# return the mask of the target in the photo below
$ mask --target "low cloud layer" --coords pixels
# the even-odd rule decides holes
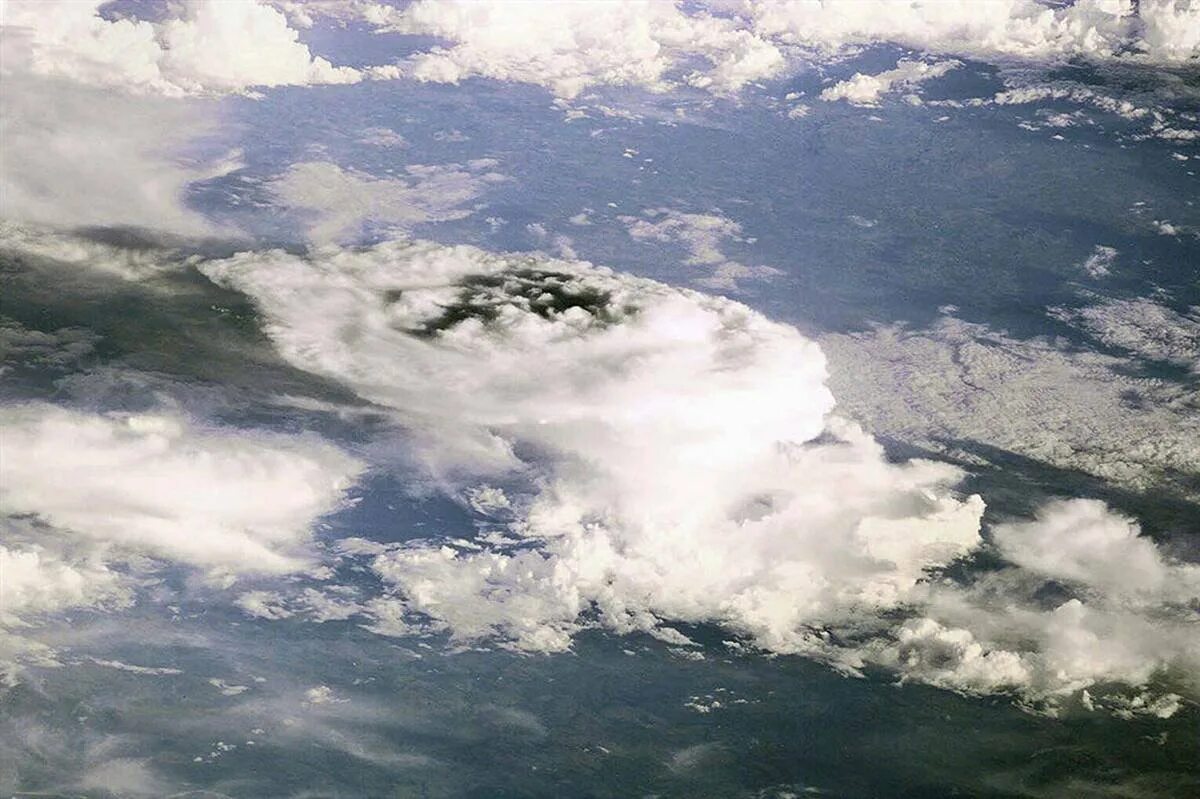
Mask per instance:
[[[860,333],[826,335],[821,343],[835,365],[830,378],[847,414],[879,433],[970,461],[980,457],[971,451],[972,442],[1002,449],[1063,469],[1076,470],[1135,491],[1170,489],[1195,501],[1196,480],[1200,472],[1200,423],[1194,410],[1200,394],[1194,382],[1167,381],[1137,374],[1129,358],[1047,337],[1022,338],[947,314],[926,330],[891,325]],[[1073,310],[1051,309],[1051,313],[1078,326],[1098,344],[1123,348],[1131,355],[1182,365],[1195,358],[1193,321],[1150,300],[1099,303]]]

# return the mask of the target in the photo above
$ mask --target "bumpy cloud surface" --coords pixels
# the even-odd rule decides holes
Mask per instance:
[[[953,2],[938,0],[751,0],[743,6],[757,34],[795,45],[827,50],[887,41],[924,51],[991,59],[1055,60],[1073,57],[1097,59],[1129,58],[1160,63],[1182,62],[1195,58],[1200,50],[1200,9],[1187,0],[1079,0],[1073,3],[1044,3],[1033,0],[977,0]]]
[[[873,661],[911,677],[962,691],[1011,692],[1051,710],[1082,689],[1115,682],[1137,687],[1102,699],[1113,712],[1172,713],[1180,697],[1149,685],[1172,673],[1192,680],[1199,669],[1195,650],[1181,643],[1178,605],[1196,592],[1194,569],[1170,563],[1134,526],[1095,503],[1050,508],[1039,521],[1000,529],[997,552],[1012,565],[961,584],[925,578],[980,545],[981,499],[955,496],[956,469],[931,462],[892,463],[868,435],[834,415],[822,354],[814,343],[736,303],[545,256],[507,256],[413,241],[395,241],[360,250],[323,249],[307,257],[278,251],[246,254],[200,266],[209,276],[256,299],[280,353],[298,367],[335,379],[395,414],[410,431],[425,466],[476,515],[482,533],[386,545],[346,540],[344,557],[365,558],[387,588],[382,595],[337,613],[364,615],[372,628],[387,635],[440,630],[462,643],[484,639],[526,651],[559,651],[585,626],[645,631],[677,643],[688,643],[671,622],[717,622],[761,649],[819,657],[851,671]],[[242,605],[253,615],[277,619],[323,605],[311,592],[300,598],[247,594]],[[1145,591],[1114,587],[1109,557],[1136,561]],[[1077,587],[1071,599],[1045,609],[1036,591],[1046,580]],[[1056,542],[1069,533],[1077,544],[1063,548]]]
[[[298,366],[345,382],[366,398],[395,409],[427,443],[430,466],[465,490],[479,477],[505,482],[514,496],[473,490],[474,504],[509,518],[508,541],[481,552],[423,544],[380,555],[375,568],[396,587],[397,603],[464,638],[491,634],[525,649],[562,649],[590,606],[615,629],[654,628],[656,619],[721,621],[776,650],[812,649],[808,625],[897,604],[918,581],[924,568],[943,564],[977,544],[980,501],[955,499],[943,489],[958,477],[954,469],[930,463],[888,464],[874,442],[855,428],[827,418],[834,401],[824,386],[824,359],[814,343],[738,304],[571,262],[490,255],[475,249],[393,241],[363,252],[340,251],[309,259],[278,252],[245,255],[203,267],[210,275],[255,297],[269,318],[268,330],[285,356]]]
[[[361,14],[384,30],[436,36],[451,43],[412,56],[397,72],[425,81],[454,82],[476,76],[544,85],[562,98],[572,98],[591,85],[629,85],[658,90],[681,83],[722,93],[735,92],[751,82],[780,75],[792,51],[828,53],[886,41],[932,54],[951,54],[988,60],[1055,61],[1077,57],[1096,60],[1127,59],[1168,64],[1192,61],[1200,48],[1200,8],[1185,0],[1083,0],[1065,5],[1025,0],[750,0],[738,3],[691,4],[629,0],[590,3],[553,1],[520,3],[419,0],[400,11],[377,4],[360,4]],[[872,88],[870,75],[845,88],[848,98]]]
[[[784,65],[783,55],[773,44],[740,27],[736,21],[702,13],[687,13],[673,3],[640,0],[518,3],[494,2],[430,2],[420,0],[397,14],[387,14],[386,30],[437,36],[454,43],[449,49],[438,48],[416,55],[407,64],[407,72],[419,80],[454,83],[475,76],[532,83],[548,87],[560,97],[572,98],[590,85],[633,85],[660,91],[678,80],[721,93],[736,91],[752,81],[776,75]],[[683,70],[682,63],[701,59],[705,65]]]
[[[102,0],[7,0],[0,23],[5,48],[4,71],[15,70],[82,83],[176,96],[243,91],[249,87],[357,82],[362,75],[354,69],[333,66],[325,59],[312,56],[281,12],[255,0],[194,0],[172,7],[179,15],[153,22],[136,19],[110,19],[100,15]]]

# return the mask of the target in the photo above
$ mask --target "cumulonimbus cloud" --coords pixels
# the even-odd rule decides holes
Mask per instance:
[[[916,679],[967,692],[1012,692],[1046,709],[1107,682],[1134,686],[1104,700],[1113,712],[1135,706],[1165,713],[1178,706],[1176,694],[1153,687],[1169,673],[1195,679],[1200,656],[1178,642],[1182,621],[1173,606],[1195,589],[1193,570],[1169,563],[1136,529],[1097,503],[1052,509],[1038,522],[1004,528],[996,541],[1010,567],[962,584],[929,579],[938,569],[981,548],[981,499],[955,493],[959,472],[943,463],[890,461],[870,436],[836,415],[820,349],[789,326],[775,324],[740,304],[610,272],[587,264],[402,240],[358,250],[324,249],[308,257],[279,251],[252,252],[199,266],[210,278],[253,297],[281,354],[296,366],[342,382],[364,398],[391,410],[413,434],[424,465],[476,512],[487,534],[467,541],[460,533],[392,546],[347,541],[346,557],[364,557],[389,589],[357,607],[373,630],[394,635],[441,629],[462,642],[484,639],[527,651],[560,651],[585,626],[644,631],[686,644],[672,623],[717,623],[763,650],[819,657],[851,671],[876,662]],[[1134,599],[1113,589],[1101,562],[1078,553],[1053,564],[1040,555],[1066,523],[1083,538],[1138,555],[1169,589]],[[1049,578],[1077,586],[1073,597],[1050,610],[1040,605],[1035,588]],[[289,615],[311,603],[274,596],[246,600],[258,615]]]

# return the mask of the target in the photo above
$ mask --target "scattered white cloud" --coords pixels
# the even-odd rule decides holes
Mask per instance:
[[[284,605],[284,598],[278,592],[258,590],[243,593],[235,599],[234,604],[249,616],[262,619],[275,620],[291,617],[295,614]]]
[[[131,664],[120,661],[89,657],[88,660],[95,665],[139,675],[152,676],[167,676],[184,674],[182,670],[171,667],[150,667]]]
[[[482,159],[462,165],[409,165],[404,176],[377,177],[328,162],[304,162],[295,164],[268,184],[268,188],[278,203],[300,213],[307,221],[307,235],[312,242],[323,243],[354,239],[368,223],[406,230],[416,224],[462,218],[472,213],[464,204],[478,196],[489,184],[505,179],[494,171],[495,161]]]
[[[1148,298],[1118,300],[1112,299],[1074,309],[1056,308],[1051,311],[1051,316],[1076,325],[1107,346],[1123,349],[1142,359],[1162,362],[1184,367],[1200,375],[1200,307],[1193,307],[1181,312]]]
[[[231,684],[224,680],[219,678],[210,678],[207,682],[212,686],[218,690],[221,695],[230,697],[239,695],[249,690],[249,686],[243,685]]]
[[[1102,278],[1108,275],[1118,256],[1118,251],[1112,247],[1101,245],[1096,245],[1092,253],[1085,261],[1082,266],[1084,272],[1093,278]]]
[[[902,90],[911,90],[922,82],[942,76],[961,65],[959,61],[952,60],[937,62],[931,62],[909,59],[900,59],[894,69],[874,75],[857,73],[851,78],[823,90],[819,97],[826,101],[844,100],[854,105],[867,106],[877,106],[883,95]]]
[[[618,217],[626,226],[630,236],[638,240],[681,244],[689,254],[685,264],[706,267],[710,273],[694,282],[713,289],[736,290],[738,279],[768,278],[782,273],[776,268],[761,265],[748,266],[727,258],[720,249],[725,241],[746,242],[740,224],[718,213],[706,214],[687,213],[667,208],[647,210],[642,217],[624,216]]]
[[[134,17],[109,19],[101,15],[102,0],[6,0],[0,27],[4,48],[3,70],[7,73],[22,72],[84,84],[172,96],[202,95],[241,92],[253,87],[357,82],[363,75],[355,69],[333,66],[325,59],[312,56],[282,13],[258,0],[192,0],[167,6],[171,15],[161,20],[140,20]]]
[[[332,689],[329,686],[323,685],[308,689],[305,693],[305,703],[311,705],[320,705],[324,704],[344,702],[348,700],[337,699]]]
[[[899,326],[878,327],[861,333],[824,335],[820,343],[832,362],[830,382],[845,412],[875,432],[974,462],[980,457],[970,451],[972,442],[996,447],[1062,468],[1080,471],[1139,492],[1157,486],[1195,497],[1196,476],[1200,474],[1200,422],[1195,413],[1196,387],[1131,375],[1129,359],[1082,348],[1071,342],[1040,337],[1022,339],[947,314],[926,330],[914,330]],[[1164,310],[1148,314],[1144,332],[1124,314],[1106,324],[1132,349],[1151,347],[1146,338],[1165,335],[1181,356],[1186,350],[1189,331],[1154,332],[1155,318],[1165,325],[1174,318]]]

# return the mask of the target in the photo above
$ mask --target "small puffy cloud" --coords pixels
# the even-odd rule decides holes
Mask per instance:
[[[275,620],[292,617],[294,613],[285,606],[283,597],[277,592],[257,590],[243,593],[236,598],[234,604],[249,616],[262,619]]]
[[[382,127],[370,127],[361,131],[357,140],[361,143],[377,147],[392,148],[398,148],[407,146],[407,142],[402,135],[390,128]]]
[[[0,408],[0,423],[6,454],[0,466],[0,507],[6,514],[33,514],[49,525],[117,549],[227,573],[282,573],[304,566],[304,547],[310,526],[320,515],[332,511],[361,467],[355,460],[316,438],[202,427],[174,414],[97,415],[44,404],[27,404]]]
[[[463,205],[478,196],[488,184],[504,179],[492,170],[496,162],[485,159],[461,165],[408,166],[404,177],[377,177],[328,162],[306,162],[295,164],[267,185],[277,203],[296,211],[307,220],[308,238],[317,243],[349,240],[360,234],[367,223],[408,230],[416,224],[462,218],[472,212]]]
[[[957,61],[928,62],[902,58],[893,69],[874,75],[859,73],[822,91],[819,98],[826,101],[844,100],[854,105],[876,106],[883,95],[896,91],[913,88],[922,82],[945,75],[961,64]]]
[[[1102,245],[1097,245],[1081,267],[1091,278],[1101,278],[1108,275],[1118,256],[1118,252],[1115,248]]]
[[[173,96],[216,94],[244,91],[252,87],[356,82],[363,76],[355,69],[332,66],[326,59],[312,56],[282,13],[258,0],[194,0],[169,6],[170,17],[152,22],[134,17],[111,19],[101,15],[101,0],[58,0],[46,1],[10,0],[5,5],[0,31],[5,43],[5,72],[23,72],[85,84]]]

